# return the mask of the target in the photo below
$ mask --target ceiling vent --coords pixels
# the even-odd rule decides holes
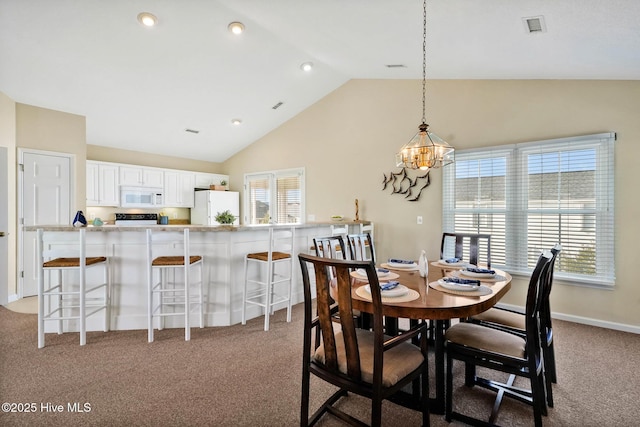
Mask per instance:
[[[384,65],[388,68],[406,68],[406,65],[402,64],[386,64],[388,65]]]
[[[279,108],[279,107],[283,105],[283,102],[279,102],[273,106],[272,109],[274,109],[274,110]]]
[[[186,129],[185,130],[185,131],[190,133],[197,134],[201,131],[197,130],[188,128]]]
[[[537,16],[535,17],[528,17],[522,18],[525,28],[528,33],[539,33],[546,32],[546,25],[543,16]]]

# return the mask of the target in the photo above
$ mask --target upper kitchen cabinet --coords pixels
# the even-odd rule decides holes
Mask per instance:
[[[119,170],[119,180],[121,186],[137,186],[163,188],[164,186],[164,172],[162,169],[137,166],[126,166],[120,165]]]
[[[226,182],[225,186],[227,190],[228,188],[229,175],[216,174],[196,172],[195,175],[195,188],[205,189],[209,189],[211,185],[221,185],[221,182]]]
[[[119,206],[119,169],[118,165],[107,163],[91,161],[86,161],[86,206]]]
[[[195,177],[196,173],[192,172],[173,170],[165,170],[164,175],[164,205],[167,207],[194,207],[194,197]]]

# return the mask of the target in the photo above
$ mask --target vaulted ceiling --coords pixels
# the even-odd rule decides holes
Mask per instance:
[[[422,75],[422,1],[413,0],[0,0],[0,91],[18,102],[86,116],[88,144],[222,162],[351,79],[420,79]],[[427,7],[427,79],[640,79],[640,0],[429,0]],[[145,29],[137,20],[139,12],[150,12],[158,18],[157,26]],[[542,17],[544,31],[530,33],[523,18]],[[245,24],[245,32],[236,37],[226,27],[234,20]],[[301,70],[300,65],[311,61],[315,67],[308,73]],[[241,125],[232,125],[232,119],[241,119]]]

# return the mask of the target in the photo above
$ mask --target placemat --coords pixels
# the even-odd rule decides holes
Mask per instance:
[[[395,273],[391,272],[384,276],[379,276],[379,281],[381,282],[395,279],[399,277],[399,275]],[[350,274],[353,278],[364,281],[368,281],[368,277],[366,275],[362,275],[360,274],[356,271],[352,271]]]
[[[456,295],[461,296],[481,296],[488,295],[492,293],[492,289],[484,285],[480,285],[479,289],[474,291],[459,291],[447,289],[443,287],[437,282],[432,282],[428,284],[430,287],[439,291]]]
[[[386,263],[381,263],[381,267],[398,271],[416,271],[420,268],[417,265],[412,267],[404,268],[390,266]]]
[[[394,303],[407,302],[415,300],[419,298],[420,296],[418,292],[412,289],[408,289],[408,293],[402,296],[394,297],[382,297],[381,299],[383,303]],[[356,289],[356,294],[360,297],[366,300],[371,301],[371,294],[365,290],[365,286],[361,286]]]

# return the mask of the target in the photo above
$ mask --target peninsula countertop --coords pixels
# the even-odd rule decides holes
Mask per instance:
[[[147,225],[121,225],[107,224],[100,226],[89,225],[84,228],[89,232],[111,232],[144,231],[150,228],[156,231],[175,231],[187,228],[191,231],[196,232],[231,232],[256,231],[270,227],[279,228],[287,228],[292,226],[297,229],[314,228],[341,224],[358,225],[370,225],[370,221],[361,221],[342,221],[312,222],[301,224],[282,225],[278,224],[252,225],[205,225],[187,224],[163,225],[159,224]],[[24,227],[24,231],[36,231],[39,229],[46,231],[72,231],[80,229],[71,225],[48,225],[29,225]]]

